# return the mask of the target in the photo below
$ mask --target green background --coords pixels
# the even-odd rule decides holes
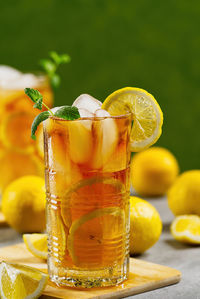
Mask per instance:
[[[116,0],[26,0],[10,1],[0,1],[0,63],[11,65],[22,70],[35,70],[39,67],[37,63],[40,58],[45,58],[50,50],[69,53],[72,59],[71,63],[62,67],[60,71],[62,78],[62,85],[56,93],[55,105],[71,104],[78,95],[86,92],[103,101],[112,91],[125,86],[134,86],[144,88],[154,95],[159,102],[164,113],[164,122],[163,133],[158,144],[168,148],[175,154],[179,161],[182,170],[200,168],[200,121],[200,36],[199,32],[200,24],[200,0],[170,0],[166,1],[154,0],[150,1]]]

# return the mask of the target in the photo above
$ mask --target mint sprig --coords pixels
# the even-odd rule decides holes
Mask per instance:
[[[41,110],[42,110],[42,106],[44,106],[50,113],[51,114],[53,115],[53,113],[49,107],[43,102],[43,96],[38,90],[31,88],[25,88],[24,90],[26,95],[35,103],[33,107],[38,109]]]
[[[42,59],[40,62],[40,64],[44,70],[47,74],[50,80],[51,85],[54,89],[58,87],[60,84],[60,76],[56,73],[58,68],[61,64],[65,64],[70,62],[71,60],[70,56],[67,54],[59,54],[56,52],[54,51],[52,51],[49,53],[50,59]]]
[[[47,110],[42,112],[36,116],[32,124],[31,131],[31,136],[35,141],[36,137],[35,134],[40,123],[49,118],[49,116],[54,116],[62,119],[69,120],[74,120],[80,118],[80,115],[77,107],[71,106],[64,106],[60,107],[54,114],[52,111],[43,101],[43,97],[41,93],[37,90],[32,88],[25,88],[24,90],[26,95],[34,102],[34,106],[32,107],[42,110],[43,105]]]

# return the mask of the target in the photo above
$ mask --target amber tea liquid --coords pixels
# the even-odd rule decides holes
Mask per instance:
[[[0,163],[1,167],[0,180],[0,196],[9,183],[22,176],[29,175],[33,175],[44,176],[43,155],[43,150],[38,151],[40,148],[40,139],[38,133],[37,134],[38,138],[36,142],[31,139],[31,125],[36,115],[40,113],[40,110],[32,108],[33,104],[31,100],[25,95],[23,87],[29,87],[29,84],[19,80],[23,80],[28,77],[33,76],[34,81],[31,83],[36,85],[30,86],[39,90],[43,95],[45,99],[45,103],[51,107],[53,103],[53,94],[47,77],[43,75],[21,74],[22,79],[17,78],[10,81],[5,78],[3,81],[1,76],[0,79],[0,157]]]
[[[48,257],[48,267],[50,279],[58,285],[81,287],[97,287],[115,285],[128,278],[129,266],[129,193],[130,185],[129,181],[130,163],[129,137],[131,126],[131,115],[101,118],[87,118],[70,121],[53,118],[46,120],[44,126],[46,187],[47,197],[47,223],[49,256]]]

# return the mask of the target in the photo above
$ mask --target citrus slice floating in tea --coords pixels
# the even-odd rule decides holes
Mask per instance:
[[[67,243],[67,247],[74,264],[79,267],[89,269],[108,267],[113,265],[113,262],[120,261],[124,258],[125,234],[125,211],[119,207],[108,207],[94,210],[91,212],[84,215],[73,222],[70,228]]]
[[[66,194],[64,194],[61,203],[61,213],[63,220],[64,224],[69,228],[73,222],[81,217],[85,214],[90,212],[94,210],[94,207],[99,208],[99,207],[103,208],[116,206],[120,206],[123,201],[125,193],[125,188],[123,184],[120,180],[110,177],[106,177],[94,176],[94,177],[82,180],[72,186]]]
[[[133,125],[131,133],[131,150],[136,152],[144,149],[152,145],[157,141],[161,134],[161,130],[163,121],[163,115],[159,105],[152,95],[146,91],[142,89],[130,87],[126,87],[118,90],[109,95],[103,103],[102,108],[108,111],[111,115],[115,116],[123,114],[132,113],[133,117]]]
[[[26,266],[1,262],[0,265],[0,294],[2,299],[18,299],[16,298],[32,299],[39,298],[48,281],[48,275],[40,271],[30,267]]]

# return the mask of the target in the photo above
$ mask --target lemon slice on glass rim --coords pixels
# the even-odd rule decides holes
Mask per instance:
[[[133,117],[133,125],[130,137],[131,151],[136,152],[143,150],[154,144],[160,136],[162,131],[163,118],[163,114],[158,103],[152,95],[146,91],[142,89],[131,87],[125,87],[114,92],[106,98],[102,105],[102,109],[107,110],[112,116],[116,116],[129,113],[132,113]]]

